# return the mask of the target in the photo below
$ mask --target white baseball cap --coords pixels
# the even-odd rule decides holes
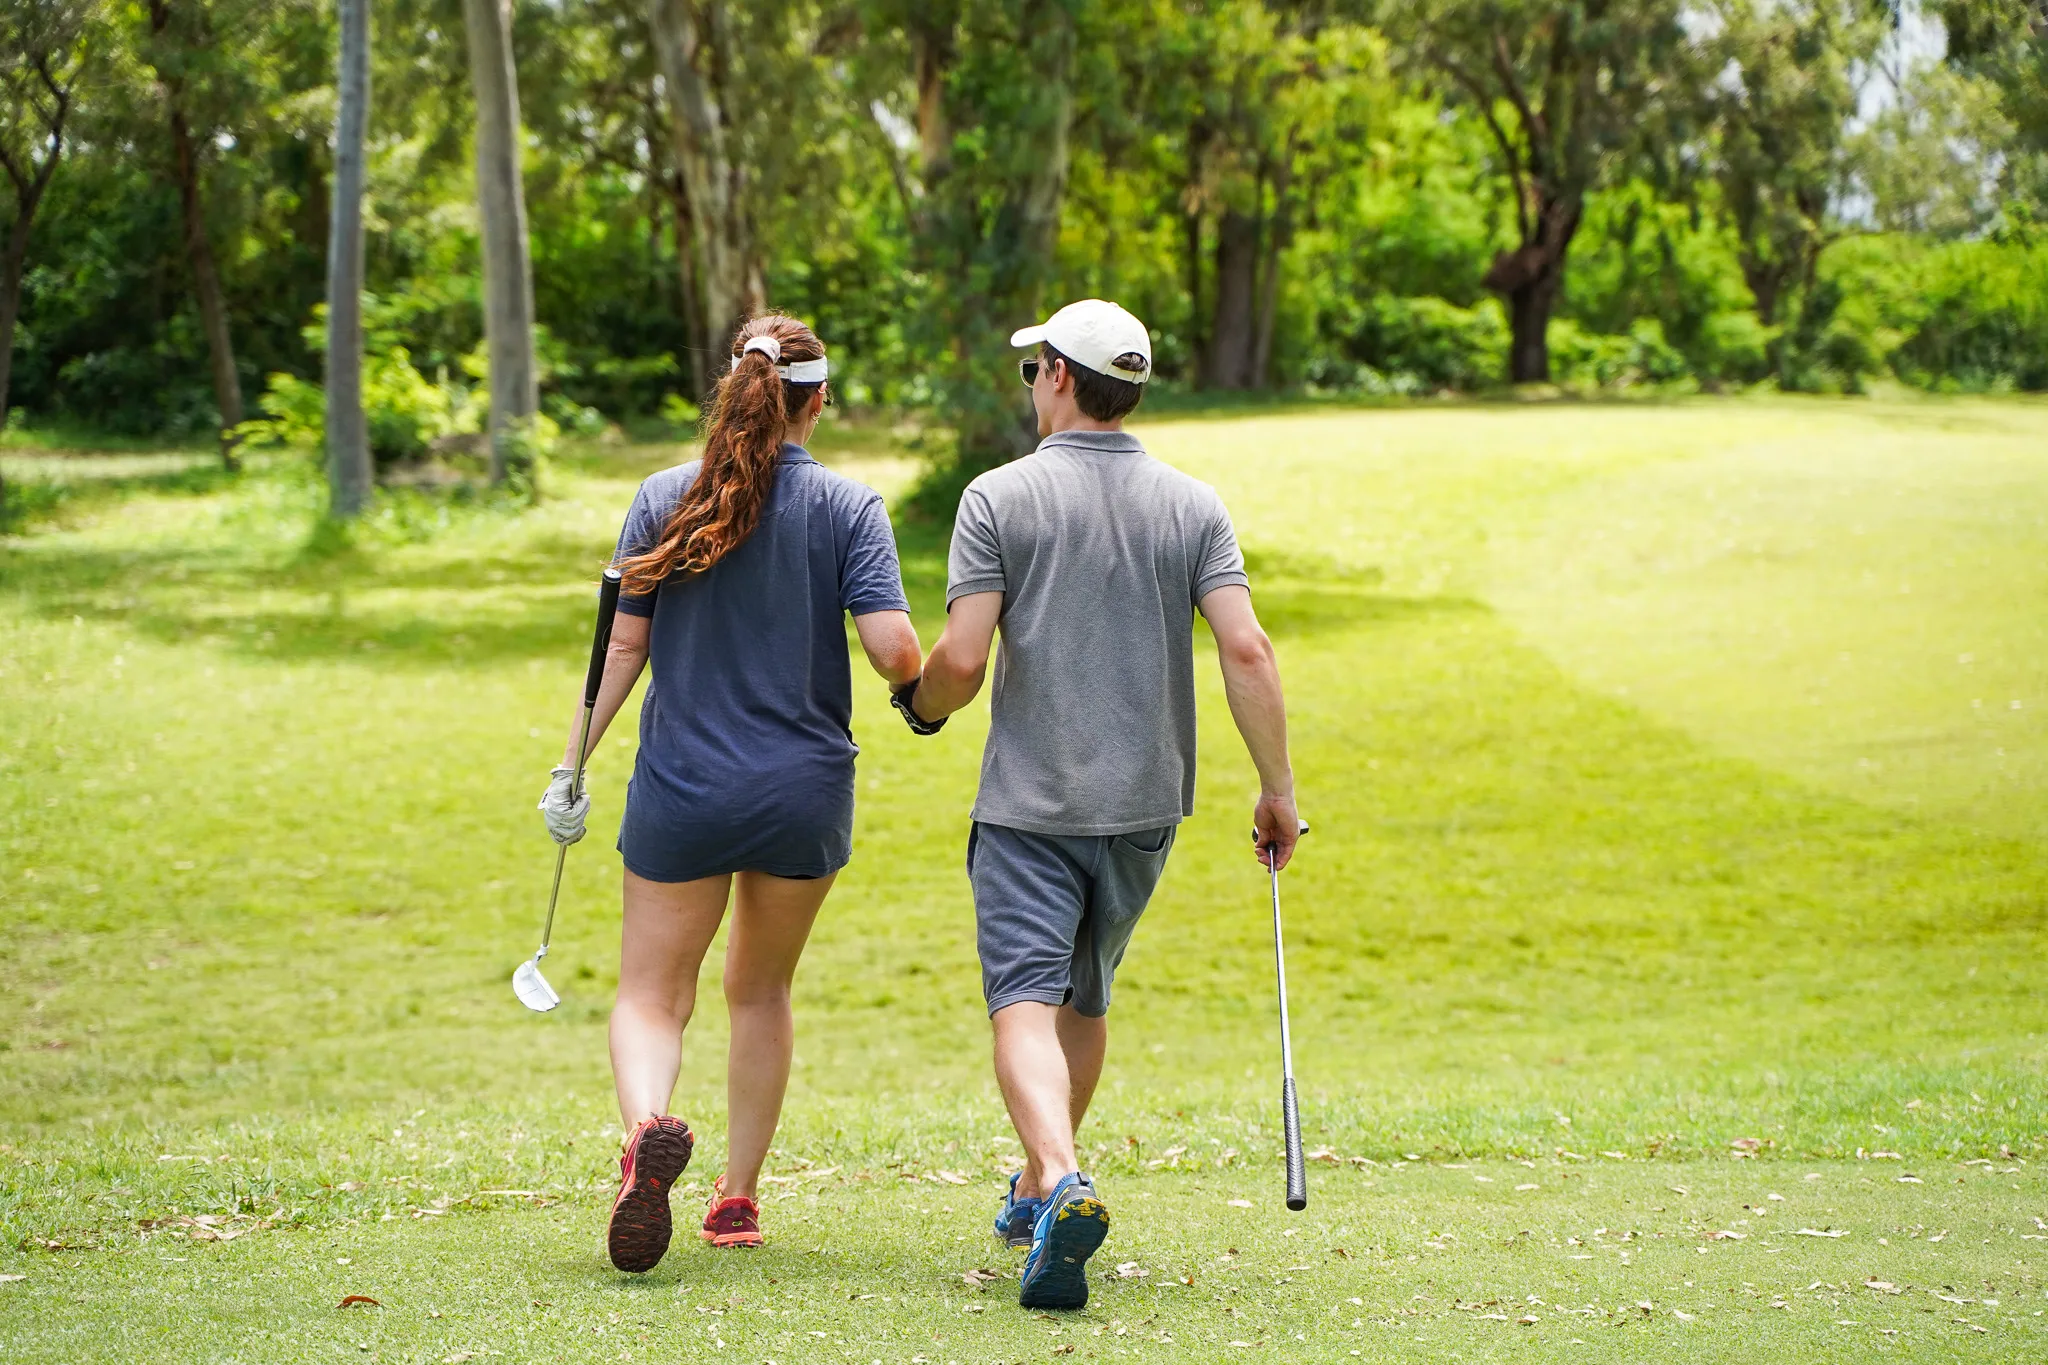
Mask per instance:
[[[1148,333],[1142,321],[1117,304],[1098,299],[1086,299],[1064,306],[1042,324],[1016,331],[1010,338],[1011,346],[1022,347],[1047,344],[1077,364],[1128,382],[1143,384],[1150,378],[1152,355]],[[1119,357],[1134,353],[1145,358],[1142,369],[1123,369],[1114,363]]]

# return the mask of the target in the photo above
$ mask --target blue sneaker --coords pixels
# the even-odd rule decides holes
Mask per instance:
[[[1011,1248],[1029,1248],[1034,1238],[1034,1229],[1044,1200],[1035,1197],[1019,1198],[1015,1191],[1022,1172],[1011,1175],[1008,1193],[994,1224],[995,1238]]]
[[[1034,1228],[1034,1238],[1021,1275],[1020,1307],[1029,1308],[1074,1309],[1085,1307],[1088,1297],[1085,1263],[1104,1241],[1109,1227],[1108,1209],[1084,1174],[1076,1173],[1064,1177],[1044,1201]]]

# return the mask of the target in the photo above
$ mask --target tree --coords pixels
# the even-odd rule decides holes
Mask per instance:
[[[1717,134],[1715,170],[1723,202],[1739,238],[1739,261],[1760,321],[1769,327],[1781,321],[1781,305],[1792,291],[1810,288],[1821,252],[1835,234],[1829,212],[1848,187],[1851,173],[1847,129],[1858,108],[1858,70],[1872,59],[1890,24],[1882,0],[1719,0],[1714,11],[1721,27],[1710,48],[1721,75],[1707,93],[1707,112]]]
[[[748,158],[738,120],[744,108],[740,90],[741,44],[735,17],[725,0],[651,0],[650,25],[670,112],[675,167],[687,201],[699,322],[695,330],[707,348],[717,352],[741,322],[765,304],[763,269],[754,229],[754,166]],[[784,136],[802,136],[802,129],[787,129]]]
[[[1175,179],[1196,381],[1206,388],[1265,388],[1269,383],[1280,296],[1281,261],[1323,183],[1356,164],[1381,62],[1380,45],[1363,28],[1327,21],[1320,6],[1297,6],[1260,0],[1236,0],[1213,6],[1159,5],[1142,40],[1129,46],[1126,58],[1157,93],[1150,115],[1171,132],[1179,172]],[[1213,235],[1213,265],[1205,273],[1206,246]]]
[[[1690,60],[1681,0],[1392,0],[1387,13],[1418,66],[1445,78],[1489,129],[1513,198],[1517,245],[1497,253],[1484,281],[1507,305],[1511,329],[1508,379],[1517,383],[1549,380],[1548,322],[1564,282],[1567,256],[1589,192],[1613,181],[1637,143],[1638,129],[1663,100],[1685,87]]]
[[[936,366],[940,408],[957,435],[953,459],[923,499],[936,510],[950,511],[950,497],[975,473],[1028,452],[1037,440],[1010,362],[1007,338],[1012,329],[1041,318],[1053,272],[1075,114],[1073,80],[1081,38],[1074,13],[1056,0],[900,0],[880,7],[883,18],[909,34],[914,113],[895,118],[916,130],[914,167],[900,155],[895,169],[913,236],[915,259],[930,281],[930,302],[920,322]]]
[[[509,469],[526,459],[525,445],[538,407],[538,375],[534,344],[535,309],[520,159],[519,97],[511,45],[509,0],[463,0],[476,107],[476,184],[482,241],[485,330],[488,354],[490,469],[492,482],[503,482]]]
[[[331,192],[332,213],[328,258],[325,433],[329,472],[331,517],[350,520],[365,510],[371,494],[372,468],[364,411],[362,381],[363,357],[362,305],[364,254],[362,211],[369,80],[368,0],[336,0],[339,30],[336,115]]]
[[[171,173],[179,195],[185,251],[208,348],[211,376],[218,414],[218,438],[223,462],[231,472],[239,469],[237,430],[244,418],[243,400],[231,334],[228,308],[208,229],[202,190],[202,159],[211,139],[203,135],[195,139],[192,123],[192,70],[212,49],[211,16],[202,0],[148,0],[149,37],[144,54],[155,75],[171,144]]]
[[[75,93],[92,51],[92,12],[82,0],[9,0],[0,10],[0,164],[9,184],[11,217],[0,253],[0,424],[4,424],[22,282],[33,220],[65,151],[67,124],[75,111]]]

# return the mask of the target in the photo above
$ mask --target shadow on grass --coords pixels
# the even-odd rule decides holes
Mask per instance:
[[[9,457],[5,462],[6,482],[0,493],[0,535],[22,535],[66,511],[90,510],[144,494],[202,496],[216,493],[238,480],[216,461],[188,454],[174,454],[157,459],[152,456],[112,456],[103,461],[93,456],[29,459]],[[101,472],[91,466],[106,465],[124,471],[156,462],[168,467],[112,473]],[[76,478],[63,473],[61,466],[74,463],[81,467]],[[48,477],[54,469],[60,477]]]

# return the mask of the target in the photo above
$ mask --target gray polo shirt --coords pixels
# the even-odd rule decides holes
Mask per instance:
[[[948,600],[992,590],[1005,593],[994,671],[992,716],[973,819],[1055,835],[1104,835],[1160,828],[1192,814],[1196,773],[1196,728],[1192,636],[1196,603],[1217,587],[1249,584],[1228,514],[1213,488],[1149,456],[1135,437],[1121,432],[1069,431],[1047,437],[1033,454],[976,477],[962,496],[950,550]]]

